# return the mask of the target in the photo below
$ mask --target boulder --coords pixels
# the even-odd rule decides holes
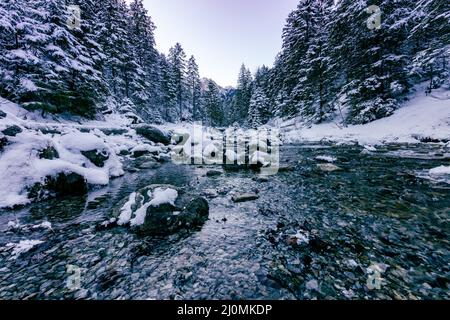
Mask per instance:
[[[44,183],[37,183],[32,186],[28,191],[28,198],[37,201],[42,200],[48,198],[53,195],[59,196],[78,195],[82,195],[86,194],[88,190],[88,186],[86,181],[83,176],[75,173],[65,173],[61,172],[55,177],[50,176],[46,177]]]
[[[295,168],[293,166],[287,165],[280,165],[278,168],[278,172],[290,172],[295,171]]]
[[[51,160],[59,158],[59,154],[56,149],[52,146],[47,146],[47,147],[39,152],[39,157],[40,159],[44,159]]]
[[[158,188],[166,189],[169,188],[178,191],[178,196],[174,204],[168,203],[163,203],[157,206],[148,206],[146,209],[144,224],[132,227],[132,230],[141,235],[146,236],[165,236],[177,233],[182,230],[191,230],[204,224],[209,216],[209,205],[205,198],[187,193],[183,189],[168,185],[151,185],[136,192],[136,202],[131,208],[133,217],[138,210],[145,207],[147,203],[151,201],[153,191]],[[123,206],[130,199],[128,197],[118,204],[113,213],[117,218],[120,214]]]
[[[109,153],[106,151],[92,150],[88,150],[90,151],[81,151],[82,155],[86,157],[92,163],[96,166],[99,167],[104,167],[105,163],[109,158]]]
[[[9,143],[8,139],[5,137],[1,137],[0,140],[0,151],[1,153],[4,149]]]
[[[1,110],[0,111],[0,119],[2,119],[6,117],[8,115],[6,113]]]
[[[146,150],[135,150],[134,152],[133,150],[132,156],[135,158],[139,158],[143,156],[148,154],[149,152]]]
[[[7,136],[15,136],[23,131],[19,126],[15,125],[11,126],[10,126],[3,130],[2,133]]]
[[[240,194],[237,194],[232,197],[233,202],[237,203],[251,201],[259,199],[259,195],[258,195],[255,193],[244,193]]]
[[[219,170],[209,170],[206,174],[207,177],[214,177],[222,175],[223,172]]]
[[[137,134],[141,135],[142,136],[155,143],[161,143],[165,145],[169,145],[171,140],[169,134],[167,134],[163,132],[159,129],[155,127],[148,125],[142,124],[144,125],[138,125],[135,129]]]

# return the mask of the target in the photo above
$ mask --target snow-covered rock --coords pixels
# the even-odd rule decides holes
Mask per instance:
[[[119,204],[120,210],[114,213],[118,225],[124,226],[129,225],[134,231],[147,235],[166,235],[174,233],[181,229],[188,229],[202,224],[208,219],[209,209],[208,202],[203,198],[193,196],[173,186],[167,185],[151,185],[147,187],[132,193],[130,196]]]

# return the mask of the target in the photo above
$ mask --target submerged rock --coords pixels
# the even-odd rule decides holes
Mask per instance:
[[[223,172],[219,170],[209,170],[206,174],[207,177],[214,177],[222,175]]]
[[[97,167],[104,167],[105,163],[109,158],[109,153],[106,151],[92,150],[88,150],[90,151],[81,151],[82,155],[84,156]]]
[[[238,194],[233,196],[232,198],[233,202],[237,203],[251,201],[259,199],[259,195],[258,195],[255,193],[241,193],[243,194]]]
[[[11,126],[10,126],[3,130],[2,133],[7,136],[15,136],[23,131],[19,126],[15,125]]]
[[[155,127],[148,125],[140,125],[135,128],[137,134],[141,135],[142,136],[155,143],[161,143],[165,145],[169,145],[170,143],[170,136],[159,129]]]

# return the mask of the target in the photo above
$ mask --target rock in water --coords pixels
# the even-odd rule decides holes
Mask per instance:
[[[9,136],[15,136],[23,131],[19,126],[15,125],[7,127],[5,130],[2,131],[2,132],[4,135]]]
[[[105,163],[109,158],[109,155],[107,151],[91,150],[89,151],[81,151],[82,155],[84,156],[97,167],[104,167]]]
[[[82,195],[86,194],[88,190],[88,186],[86,181],[83,176],[79,175],[75,173],[60,173],[55,177],[47,176],[44,183],[37,183],[30,187],[28,191],[28,198],[37,201],[43,200],[55,195],[59,196],[78,195]]]
[[[151,185],[136,192],[135,198],[135,203],[129,207],[130,211],[130,218],[136,217],[137,213],[145,209],[145,217],[142,224],[138,225],[132,226],[132,230],[144,236],[165,236],[173,234],[182,230],[191,230],[202,225],[208,219],[209,213],[209,206],[207,200],[202,197],[193,197],[191,192],[186,192],[182,189],[169,185]],[[179,193],[175,201],[167,201],[158,205],[150,205],[150,202],[154,200],[154,195],[156,189],[164,189],[162,190],[173,189]],[[123,212],[125,204],[130,201],[129,197],[118,204],[113,215],[120,216]]]
[[[222,175],[222,171],[216,170],[209,170],[206,174],[207,177],[214,177]]]
[[[209,213],[209,206],[207,201],[203,198],[197,198],[188,203],[188,205],[183,209],[182,209],[167,203],[156,207],[151,206],[147,209],[147,213],[144,224],[138,228],[139,233],[142,233],[146,235],[161,235],[161,236],[173,234],[182,229],[189,229],[200,226],[208,219]]]
[[[233,202],[237,203],[251,201],[256,200],[260,197],[255,193],[245,193],[241,194],[238,194],[233,196],[232,198]]]
[[[83,176],[76,173],[59,173],[56,179],[52,177],[53,178],[47,178],[46,187],[61,196],[70,195],[82,195],[86,194],[88,190],[86,181]]]
[[[330,172],[339,171],[343,169],[333,164],[329,163],[320,163],[322,164],[317,164],[317,168],[324,172]]]
[[[159,129],[155,127],[148,125],[140,125],[135,128],[137,134],[141,135],[142,136],[155,143],[161,143],[165,145],[169,145],[170,143],[170,139],[169,135],[164,133]]]

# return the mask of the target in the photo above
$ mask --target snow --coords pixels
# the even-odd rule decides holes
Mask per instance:
[[[96,136],[92,134],[88,133],[83,133],[78,131],[74,131],[70,133],[62,136],[60,139],[61,144],[67,149],[73,151],[81,151],[102,150],[105,148],[105,144],[103,140]]]
[[[132,208],[136,203],[136,192],[134,192],[129,196],[129,200],[122,206],[120,215],[119,216],[118,225],[123,225],[127,224],[130,220],[132,215]]]
[[[175,202],[178,196],[178,192],[176,190],[169,188],[165,189],[161,188],[156,188],[153,193],[153,198],[150,202],[150,205],[155,207],[168,203],[175,206]]]
[[[369,145],[365,145],[364,148],[366,151],[372,152],[376,152],[378,150],[373,146]]]
[[[310,240],[309,238],[309,234],[306,232],[304,232],[300,230],[292,237],[296,239],[296,243],[299,245],[305,243],[303,244],[308,244]]]
[[[415,143],[419,142],[421,138],[430,138],[438,140],[450,140],[450,99],[445,92],[434,91],[432,95],[418,94],[414,96],[402,107],[394,112],[392,116],[380,119],[364,125],[352,125],[345,127],[332,122],[315,125],[309,127],[294,119],[282,122],[278,121],[274,121],[275,124],[279,124],[285,131],[284,138],[285,142],[294,143],[305,141],[317,141],[326,140],[345,143],[356,141],[363,145],[370,145],[374,146],[386,143]]]
[[[90,132],[86,133],[79,131],[83,126],[72,122],[52,123],[48,120],[29,112],[15,104],[1,98],[0,103],[3,110],[7,113],[7,117],[0,120],[0,131],[11,125],[18,125],[24,131],[14,137],[7,137],[10,143],[0,155],[0,208],[26,204],[30,202],[27,195],[29,187],[37,183],[41,183],[49,176],[54,177],[61,173],[76,173],[84,177],[87,183],[91,185],[107,185],[111,178],[119,177],[124,174],[123,166],[117,154],[123,148],[129,146],[135,147],[138,143],[134,136],[124,137],[107,136],[97,128],[89,128]],[[102,168],[96,166],[84,156],[81,152],[94,150],[110,155]],[[40,159],[39,154],[42,150],[50,147],[55,148],[60,158],[51,159]],[[62,134],[43,134],[37,128],[56,127]]]
[[[442,166],[434,168],[430,170],[429,169],[429,174],[432,175],[450,175],[450,166]]]
[[[149,191],[147,195],[152,196],[152,200],[146,203],[139,208],[135,211],[135,215],[133,219],[129,220],[131,226],[139,226],[144,224],[146,215],[147,214],[147,210],[150,206],[157,207],[163,204],[169,203],[167,204],[175,205],[175,202],[178,197],[178,193],[176,190],[169,188],[165,188],[157,187],[153,192]],[[127,207],[124,212],[125,212],[123,216],[123,221],[127,220],[129,212]],[[120,216],[119,219],[120,222]]]
[[[43,243],[43,241],[37,240],[22,240],[18,243],[10,243],[6,244],[5,248],[8,250],[12,249],[12,255],[11,259],[17,259],[20,255],[29,251],[34,247],[38,245]]]
[[[338,159],[332,156],[317,156],[315,159],[319,161],[323,161],[331,163],[338,161],[336,160]]]
[[[150,203],[146,203],[138,209],[136,210],[134,218],[130,220],[130,226],[134,227],[137,226],[143,225],[145,221],[146,213],[147,215],[147,210],[150,206]]]

